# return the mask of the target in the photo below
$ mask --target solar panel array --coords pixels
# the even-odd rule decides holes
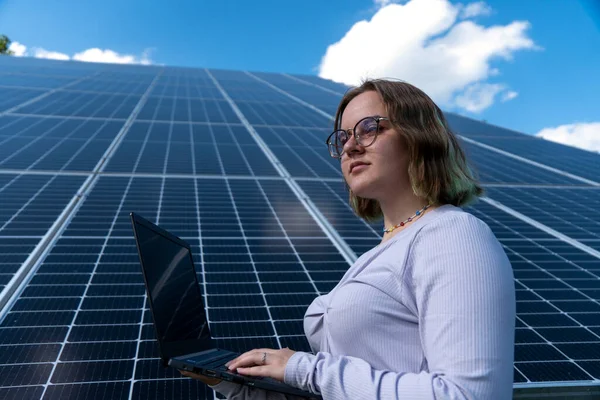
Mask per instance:
[[[0,298],[0,398],[87,398],[202,399],[215,397],[209,388],[160,365],[128,214],[133,210],[190,242],[205,295],[211,329],[219,345],[241,351],[257,347],[282,347],[310,351],[302,329],[303,312],[314,298],[331,290],[354,259],[381,240],[380,226],[353,217],[337,161],[329,157],[324,142],[344,86],[312,76],[181,68],[103,65],[1,57],[0,62]],[[555,144],[452,114],[447,114],[487,189],[487,197],[467,210],[487,223],[502,243],[514,267],[518,305],[515,358],[515,388],[600,384],[600,155]]]

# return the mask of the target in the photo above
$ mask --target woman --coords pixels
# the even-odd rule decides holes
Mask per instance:
[[[338,158],[350,195],[350,202],[356,214],[368,221],[383,217],[385,227],[382,242],[359,258],[329,294],[317,297],[307,310],[304,321],[305,332],[314,354],[282,349],[256,349],[243,354],[228,364],[230,369],[252,376],[268,376],[330,399],[512,399],[515,305],[515,293],[511,266],[501,246],[485,223],[459,208],[477,199],[482,192],[472,175],[456,137],[449,130],[442,112],[425,93],[407,83],[373,79],[346,93],[337,110],[334,131],[327,141],[331,155]],[[285,396],[226,382],[217,382],[201,378],[229,398],[276,399]]]

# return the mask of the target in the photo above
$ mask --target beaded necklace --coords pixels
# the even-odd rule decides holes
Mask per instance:
[[[427,209],[431,206],[430,204],[425,206],[420,210],[417,210],[415,214],[404,221],[391,227],[383,229],[384,234],[393,232],[396,228],[402,227],[407,223],[411,222],[413,219],[419,216]]]

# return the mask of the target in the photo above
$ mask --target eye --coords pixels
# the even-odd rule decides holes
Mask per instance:
[[[347,141],[348,140],[348,136],[346,131],[340,130],[338,131],[337,131],[334,137],[335,139],[336,144],[343,146]]]
[[[365,136],[365,135],[369,136],[374,134],[377,132],[378,126],[377,122],[376,121],[372,119],[368,119],[368,120],[363,121],[358,128],[358,134],[361,136]]]

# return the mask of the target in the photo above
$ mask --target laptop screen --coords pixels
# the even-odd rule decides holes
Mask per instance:
[[[202,296],[196,279],[190,250],[136,221],[135,225],[137,234],[139,251],[146,279],[148,292],[151,299],[154,321],[160,342],[175,342],[202,339],[210,340],[210,333],[207,323]]]

